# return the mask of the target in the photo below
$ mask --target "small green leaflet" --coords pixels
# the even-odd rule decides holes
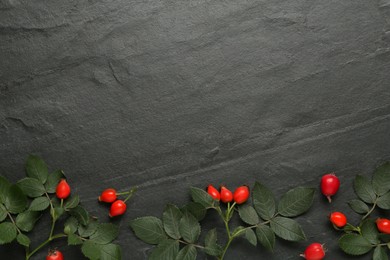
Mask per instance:
[[[188,212],[185,212],[182,217],[179,224],[179,228],[180,234],[186,242],[191,243],[192,243],[196,242],[200,234],[201,230],[201,228],[197,220],[193,215]]]
[[[256,235],[259,242],[267,249],[271,251],[274,249],[275,243],[275,235],[273,231],[266,225],[261,225],[257,227],[256,228]]]
[[[366,214],[369,210],[369,208],[367,204],[366,204],[362,201],[358,199],[354,199],[349,202],[348,203],[348,204],[351,208],[353,210],[357,213],[360,214]]]
[[[346,234],[342,236],[339,240],[339,245],[342,250],[346,253],[352,255],[362,255],[368,252],[372,249],[372,246],[370,242],[362,236],[360,235],[354,234],[350,233],[352,234]]]
[[[376,199],[376,195],[374,191],[371,182],[365,177],[360,175],[356,175],[355,179],[353,184],[356,195],[362,200],[367,203],[374,203]]]
[[[387,162],[376,169],[373,175],[372,181],[372,185],[374,190],[376,194],[380,196],[386,193],[390,190],[390,163],[388,162]]]
[[[5,194],[5,199],[4,204],[6,208],[7,208],[9,212],[15,214],[23,212],[26,208],[28,203],[27,198],[24,194],[22,190],[16,185],[10,185]]]
[[[259,223],[260,221],[255,209],[252,206],[248,205],[238,206],[238,212],[241,219],[246,223],[250,225],[255,225]]]
[[[283,195],[279,203],[278,208],[278,213],[283,216],[288,217],[295,217],[304,213],[311,207],[313,200],[315,191],[316,190],[312,188],[298,187],[289,191]]]
[[[179,242],[176,240],[175,240],[168,239],[164,240],[154,249],[149,257],[149,260],[171,260],[175,259],[179,252]]]
[[[130,222],[130,225],[134,232],[137,237],[146,243],[153,244],[158,244],[163,240],[165,240],[166,236],[165,231],[164,233],[163,225],[161,220],[155,217],[151,216],[145,216],[147,217],[142,217],[135,219]]]
[[[16,228],[13,223],[9,222],[4,222],[0,224],[0,245],[12,242],[16,237],[17,236],[17,232]]]
[[[388,257],[385,247],[380,246],[376,246],[373,254],[373,260],[388,260]]]
[[[17,215],[15,222],[19,229],[20,229],[23,231],[27,232],[31,231],[34,227],[35,226],[35,222],[40,218],[41,214],[40,212],[36,211],[25,211]]]
[[[18,181],[17,184],[22,191],[23,191],[26,196],[34,198],[38,197],[44,194],[45,193],[45,189],[44,186],[38,179],[32,178],[26,177],[28,178],[24,178]]]
[[[205,207],[209,207],[213,205],[214,200],[213,199],[206,191],[195,187],[191,187],[191,194],[193,201],[201,204]]]
[[[181,237],[180,233],[179,228],[180,221],[183,215],[181,211],[180,211],[178,207],[172,204],[167,204],[163,213],[162,219],[165,232],[172,238],[175,239],[180,239]]]
[[[32,211],[42,211],[49,207],[50,203],[49,199],[47,197],[43,196],[44,197],[39,197],[34,199],[31,203],[29,207],[29,210]]]
[[[259,182],[256,182],[253,189],[252,194],[252,199],[254,207],[256,211],[262,219],[266,220],[270,220],[274,215],[276,211],[276,205],[275,201],[274,196],[270,190]]]
[[[187,245],[181,249],[176,257],[176,259],[174,260],[196,260],[197,255],[197,251],[195,247],[196,246],[191,245]]]
[[[38,180],[43,184],[45,183],[48,177],[48,171],[47,166],[43,160],[39,157],[34,155],[30,155],[27,160],[26,166],[25,166],[28,178],[29,177],[34,178]]]
[[[251,229],[246,229],[245,232],[245,237],[248,241],[250,243],[254,246],[258,245],[257,244],[257,240],[255,232]]]
[[[109,223],[102,223],[104,224],[99,224],[99,225],[96,231],[92,236],[91,234],[90,240],[97,244],[107,244],[111,242],[118,236],[119,232],[119,227],[116,225]]]
[[[306,238],[304,233],[301,227],[295,220],[283,217],[276,217],[271,220],[270,225],[273,232],[278,236],[283,239],[290,241],[298,241],[305,240]]]

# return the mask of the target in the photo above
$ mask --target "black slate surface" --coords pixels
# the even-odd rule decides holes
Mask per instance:
[[[129,212],[118,222],[122,229],[119,240],[125,259],[145,259],[151,247],[136,239],[129,229],[128,221],[138,216],[149,215],[160,216],[165,203],[183,204],[189,200],[189,187],[224,183],[231,187],[260,180],[279,194],[297,185],[318,186],[320,175],[334,170],[340,178],[342,192],[330,206],[318,192],[312,209],[297,220],[303,225],[308,237],[308,242],[288,243],[278,240],[274,254],[253,247],[243,240],[236,240],[225,259],[300,259],[298,255],[312,241],[324,242],[329,249],[326,259],[371,259],[370,255],[353,258],[341,253],[336,244],[338,235],[329,225],[325,216],[331,211],[343,209],[353,219],[357,217],[346,206],[346,200],[353,198],[352,181],[356,173],[369,176],[375,167],[390,158],[390,0],[312,1],[210,1],[206,0],[190,1],[43,1],[1,0],[0,5],[0,173],[14,181],[24,176],[23,164],[29,153],[43,156],[52,170],[62,168],[86,207],[103,221],[108,221],[107,209],[98,204],[96,198],[102,189],[111,186],[124,190],[138,184],[139,191],[129,205]],[[16,245],[0,246],[0,258],[23,259],[23,250]],[[64,251],[66,259],[84,259],[78,249],[59,242],[57,246]],[[31,237],[37,242],[49,229],[43,219]],[[207,227],[221,224],[212,217],[203,224]],[[44,251],[33,259],[44,259]]]

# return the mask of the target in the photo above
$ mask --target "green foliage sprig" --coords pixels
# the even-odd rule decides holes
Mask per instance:
[[[357,175],[353,183],[354,191],[358,198],[350,201],[348,203],[352,210],[358,214],[362,215],[360,222],[355,226],[348,223],[342,230],[344,233],[339,240],[339,247],[346,253],[352,255],[363,255],[373,251],[373,260],[388,260],[388,254],[390,246],[390,234],[379,233],[373,213],[379,213],[376,209],[389,210],[390,208],[390,163],[385,163],[376,169],[374,172],[371,180],[361,175]]]
[[[195,187],[191,188],[192,201],[180,208],[172,204],[167,204],[161,218],[153,216],[140,217],[131,221],[130,225],[136,236],[147,244],[157,245],[148,258],[152,260],[162,260],[166,259],[187,260],[196,259],[199,250],[218,259],[223,259],[232,241],[241,236],[254,246],[259,242],[262,246],[271,251],[274,249],[276,236],[289,241],[300,241],[306,239],[303,229],[293,218],[305,213],[311,206],[315,192],[314,188],[297,187],[284,194],[278,204],[270,189],[257,181],[252,190],[252,206],[248,203],[241,205],[228,203],[224,208],[219,201],[213,199],[206,191]],[[207,231],[203,242],[198,241],[202,230],[199,222],[205,218],[209,210],[215,210],[220,217],[225,227],[226,244],[222,245],[218,243],[218,236],[216,227]],[[236,211],[243,224],[235,227],[231,227],[231,220]]]
[[[41,158],[32,155],[29,156],[25,167],[27,176],[19,181],[15,184],[10,183],[5,177],[0,176],[0,245],[6,244],[15,241],[25,248],[25,259],[27,260],[53,240],[62,238],[67,240],[68,245],[79,245],[84,255],[90,259],[121,259],[121,249],[119,245],[112,243],[117,237],[119,232],[118,226],[110,223],[99,223],[96,218],[91,216],[85,208],[80,205],[80,200],[78,195],[72,195],[66,199],[62,200],[58,199],[55,195],[57,185],[61,179],[65,178],[63,171],[59,170],[49,173],[46,163]],[[31,241],[27,234],[34,229],[36,223],[44,213],[49,213],[51,217],[51,228],[47,239],[42,242],[35,248],[30,247]],[[63,232],[55,233],[57,223],[63,223]]]

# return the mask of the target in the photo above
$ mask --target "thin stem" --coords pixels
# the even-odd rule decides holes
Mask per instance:
[[[7,214],[10,219],[16,228],[19,234],[21,234],[21,232],[17,225],[16,224],[16,223],[11,214],[7,211]]]
[[[26,254],[26,260],[30,259],[32,255],[33,255],[47,244],[53,240],[57,238],[60,238],[68,236],[65,234],[57,234],[55,235],[50,238],[49,238],[43,242],[36,248],[30,253],[28,254]]]
[[[224,257],[227,251],[227,250],[234,238],[235,237],[230,237],[226,245],[225,246],[221,256],[221,257],[218,259],[223,260]]]
[[[134,187],[128,192],[129,194],[125,200],[123,201],[125,202],[131,198],[136,191],[137,189],[137,187]]]
[[[187,243],[189,242],[184,241],[179,239],[178,241],[181,243],[188,245],[191,245],[198,248],[204,249],[206,247],[201,246],[197,244]]]
[[[362,220],[366,219],[373,211],[375,208],[377,204],[377,203],[376,199],[372,207],[367,213],[367,214],[363,216]]]

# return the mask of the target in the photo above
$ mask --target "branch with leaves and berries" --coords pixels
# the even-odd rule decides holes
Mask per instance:
[[[79,245],[84,255],[90,259],[121,259],[121,247],[113,242],[119,234],[119,226],[109,223],[99,223],[95,217],[91,216],[85,208],[81,205],[79,196],[71,193],[71,187],[68,183],[63,171],[59,170],[49,174],[48,167],[40,157],[30,155],[25,166],[27,176],[14,184],[10,183],[5,177],[0,176],[0,245],[15,241],[25,249],[25,260],[32,258],[36,253],[45,248],[54,240],[63,239],[70,245]],[[45,212],[51,215],[50,231],[46,239],[40,242],[35,248],[31,248],[31,241],[27,234],[34,229],[36,223]],[[123,214],[126,210],[126,202],[131,196],[135,190],[133,189],[128,192],[112,194],[113,202],[109,212],[111,217]],[[63,254],[58,249],[49,249],[46,260],[64,260]],[[124,201],[117,199],[117,195],[128,195]],[[105,197],[104,192],[101,196]]]
[[[205,190],[195,187],[190,188],[192,201],[180,207],[173,204],[166,205],[161,217],[149,216],[136,218],[129,223],[135,235],[144,242],[156,246],[148,257],[153,260],[196,260],[199,251],[222,260],[228,251],[232,242],[236,239],[245,239],[254,246],[260,245],[270,251],[274,250],[276,238],[294,242],[306,240],[306,236],[303,229],[295,219],[309,210],[313,202],[315,188],[307,187],[299,187],[289,190],[277,201],[272,191],[262,183],[256,182],[252,189],[245,185],[238,187],[232,192],[228,187],[221,185],[219,189],[210,184]],[[48,247],[53,240],[64,239],[68,245],[78,245],[85,256],[91,260],[122,259],[121,247],[113,242],[119,234],[119,227],[110,223],[100,223],[81,205],[79,196],[71,193],[72,189],[63,172],[58,170],[50,174],[44,161],[36,156],[29,156],[26,165],[26,177],[13,184],[0,175],[0,246],[15,241],[24,248],[26,260],[28,260],[41,250],[48,249],[46,260],[61,260],[65,258],[58,249]],[[343,233],[339,240],[339,246],[346,253],[352,255],[362,255],[371,252],[373,260],[388,260],[390,244],[390,220],[383,216],[390,207],[390,164],[386,163],[376,169],[371,179],[357,174],[352,186],[358,198],[347,202],[354,212],[362,216],[358,224],[350,224],[346,215],[340,211],[334,211],[328,216],[330,222],[337,231]],[[121,192],[109,187],[100,193],[98,200],[102,203],[109,203],[110,207],[108,215],[112,218],[126,214],[128,201],[137,189]],[[28,233],[33,230],[37,222],[44,213],[50,214],[51,218],[50,230],[47,237],[32,248]],[[321,192],[331,204],[333,195],[339,192],[340,179],[333,173],[323,175],[320,181]],[[320,260],[325,258],[325,250],[322,243],[315,241],[308,245],[301,256],[308,260]],[[203,231],[200,221],[206,221],[207,214],[213,210],[219,217],[223,227],[221,232],[215,228]],[[235,215],[242,223],[236,226],[232,220]],[[200,241],[202,231],[206,232],[204,238]]]

